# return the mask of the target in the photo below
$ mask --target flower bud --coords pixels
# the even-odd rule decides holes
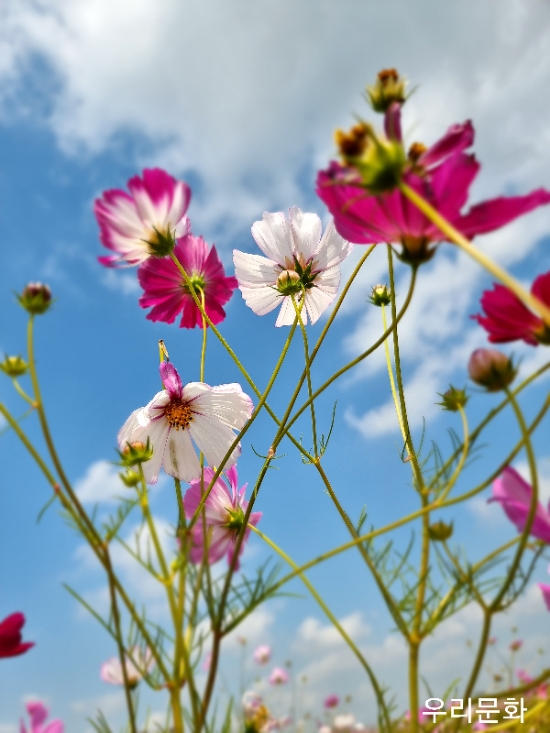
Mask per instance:
[[[16,295],[21,306],[31,314],[42,314],[46,312],[52,303],[52,299],[51,292],[48,286],[37,282],[35,283],[29,283],[24,289],[21,295]]]
[[[294,270],[284,270],[278,277],[276,281],[276,287],[279,292],[284,295],[290,295],[301,291],[300,281],[301,281],[300,275]]]
[[[134,471],[130,468],[126,468],[128,469],[123,473],[118,474],[120,478],[127,488],[132,488],[137,486],[140,481],[140,475]]]
[[[0,368],[4,373],[13,378],[16,378],[23,375],[27,372],[29,365],[21,356],[6,356],[3,362],[0,363]]]
[[[428,534],[431,540],[436,541],[444,541],[448,539],[452,536],[453,532],[453,523],[449,524],[446,524],[442,521],[438,521],[428,527]]]
[[[472,354],[468,363],[468,371],[471,379],[477,384],[484,387],[490,392],[499,391],[506,388],[515,378],[517,371],[511,358],[499,351],[494,349],[482,349],[475,350]]]
[[[440,405],[444,410],[456,412],[465,406],[468,400],[465,388],[460,390],[450,385],[449,391],[448,389],[444,394],[438,393],[442,400],[442,401],[436,404]]]
[[[372,108],[377,112],[385,113],[392,104],[396,102],[400,104],[404,103],[406,99],[405,90],[407,81],[400,76],[395,68],[381,70],[378,74],[374,85],[367,85],[366,90]]]
[[[243,510],[240,506],[235,509],[228,509],[228,521],[224,526],[228,528],[235,529],[237,532],[241,530],[244,522],[244,514]]]
[[[124,447],[122,451],[118,451],[121,461],[121,465],[129,468],[145,462],[151,459],[153,455],[153,447],[151,446],[149,438],[147,438],[147,443],[145,444],[139,441],[129,443]]]
[[[387,285],[378,284],[372,288],[372,293],[369,299],[373,305],[378,306],[387,305],[391,303],[391,293]]]

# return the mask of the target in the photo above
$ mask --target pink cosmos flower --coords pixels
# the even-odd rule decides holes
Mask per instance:
[[[30,729],[26,727],[23,720],[21,720],[20,727],[20,733],[63,733],[64,729],[64,725],[62,721],[57,719],[51,721],[46,725],[44,725],[49,713],[49,709],[40,702],[30,702],[26,704],[26,709],[30,717]]]
[[[403,180],[422,196],[462,233],[468,237],[493,231],[536,208],[550,202],[550,192],[539,189],[525,196],[501,197],[480,203],[465,213],[461,213],[467,201],[469,188],[481,168],[474,156],[463,152],[473,144],[474,130],[470,121],[450,127],[445,135],[430,148],[417,144],[412,146]],[[378,195],[372,195],[362,186],[360,177],[355,169],[333,161],[327,170],[318,172],[317,193],[334,217],[337,232],[353,243],[366,244],[387,242],[402,244],[404,257],[413,262],[427,260],[434,252],[433,245],[445,240],[445,236],[397,189]],[[395,105],[386,117],[386,128],[391,127],[393,138],[401,140],[399,106]]]
[[[269,678],[269,683],[272,685],[279,685],[286,684],[289,680],[289,676],[285,669],[279,667],[275,667],[272,672]]]
[[[143,308],[154,306],[147,316],[148,320],[173,323],[178,315],[182,314],[180,326],[187,328],[202,327],[202,316],[191,295],[178,268],[170,258],[150,258],[139,267],[138,278],[144,292],[139,302]],[[207,315],[213,323],[217,324],[224,320],[226,314],[222,306],[228,302],[238,285],[236,278],[226,276],[214,245],[210,250],[203,238],[188,234],[178,242],[173,252],[186,271],[195,287],[199,290],[199,300],[204,293],[204,304]]]
[[[128,266],[140,264],[152,254],[166,255],[176,239],[188,233],[191,225],[186,214],[192,192],[187,184],[177,180],[161,169],[144,169],[141,177],[135,176],[128,181],[129,194],[120,189],[108,190],[94,204],[94,212],[100,228],[100,239],[103,245],[117,254],[99,258],[100,262],[106,266],[111,267],[122,265]]]
[[[193,382],[184,385],[172,363],[164,362],[160,365],[160,373],[165,389],[157,393],[147,406],[134,411],[118,433],[118,442],[121,450],[133,442],[151,443],[154,451],[152,458],[142,465],[147,483],[156,483],[161,466],[168,475],[187,482],[200,477],[201,469],[198,457],[193,446],[193,441],[205,457],[209,465],[219,465],[235,439],[234,430],[240,431],[252,414],[253,407],[252,402],[237,383],[211,387],[205,383]],[[240,452],[240,446],[236,446],[227,463],[228,467],[234,465]]]
[[[292,302],[293,295],[298,307],[305,297],[301,315],[302,321],[315,323],[336,296],[340,280],[340,263],[351,253],[352,247],[337,234],[331,221],[321,238],[322,226],[319,217],[312,213],[303,213],[297,206],[289,209],[289,218],[282,212],[264,213],[262,220],[254,223],[251,234],[266,257],[241,252],[234,249],[233,257],[239,286],[247,305],[258,315],[264,315],[282,305],[275,326],[292,325],[297,315]]]
[[[324,707],[328,709],[334,708],[338,706],[340,702],[340,699],[338,695],[334,694],[327,696],[324,701]]]
[[[523,641],[521,640],[515,640],[510,643],[509,647],[512,652],[515,652],[520,650],[523,645]]]
[[[18,612],[10,615],[0,622],[0,658],[14,657],[24,653],[34,646],[35,642],[22,642],[22,637],[21,630],[25,623],[25,617],[23,613]]]
[[[515,525],[519,533],[523,531],[529,512],[532,494],[532,488],[519,474],[516,470],[508,465],[499,478],[494,481],[492,489],[493,497],[488,501],[496,501],[501,504],[507,516]],[[530,534],[538,539],[550,544],[550,505],[547,512],[539,502],[536,511]]]
[[[550,585],[541,583],[538,584],[542,592],[544,601],[549,611],[550,611]],[[550,569],[549,567],[549,571],[550,573]]]
[[[516,671],[516,675],[519,681],[523,684],[528,684],[533,681],[533,677],[525,670],[523,669],[519,669]]]
[[[261,645],[254,651],[253,655],[255,662],[260,665],[266,664],[270,660],[271,656],[271,647],[267,645]]]
[[[505,286],[498,284],[494,284],[494,290],[484,292],[480,302],[485,315],[479,315],[472,316],[489,334],[489,342],[500,343],[522,340],[531,345],[536,346],[540,343],[550,345],[550,329],[541,318],[534,314]],[[540,301],[546,305],[550,306],[550,272],[536,278],[531,289],[532,294]]]
[[[231,488],[229,489],[221,477],[217,479],[205,502],[206,525],[209,539],[208,558],[210,564],[216,562],[226,555],[230,565],[232,561],[238,535],[243,523],[248,503],[244,497],[246,484],[239,490],[237,470],[234,466],[225,472]],[[201,478],[191,481],[190,487],[186,492],[183,499],[185,514],[188,519],[193,516],[201,500]],[[199,517],[192,530],[192,543],[190,558],[193,563],[201,563],[204,556],[204,538],[202,521]],[[214,475],[214,469],[205,468],[202,485],[206,490]],[[252,512],[248,522],[255,527],[262,516],[262,512]],[[247,527],[239,555],[244,549],[244,545],[251,531]]]
[[[151,670],[155,663],[151,650],[147,647],[144,654],[139,646],[134,646],[129,651],[125,658],[125,663],[129,686],[133,688],[137,686],[142,677]],[[100,676],[103,681],[109,684],[121,686],[124,685],[124,678],[122,666],[118,657],[112,657],[102,664],[100,670]]]

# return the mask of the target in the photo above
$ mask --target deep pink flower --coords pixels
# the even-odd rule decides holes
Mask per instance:
[[[94,210],[100,229],[100,239],[103,245],[117,254],[99,258],[100,262],[108,267],[138,265],[154,253],[161,254],[165,245],[187,234],[190,228],[190,223],[186,213],[192,193],[188,185],[182,181],[178,181],[161,169],[144,169],[141,177],[135,176],[128,181],[129,194],[119,189],[105,191],[102,196],[94,202]]]
[[[244,497],[247,484],[239,489],[237,470],[234,465],[226,473],[230,489],[222,478],[218,477],[205,502],[205,511],[207,534],[209,539],[208,554],[209,563],[216,562],[226,555],[230,565],[235,551],[237,537],[242,526],[248,502]],[[188,519],[193,516],[201,500],[201,479],[192,480],[183,498],[185,514]],[[204,556],[204,537],[202,521],[200,517],[192,529],[192,547],[190,553],[191,563],[201,563]],[[205,468],[202,485],[203,490],[208,487],[214,475],[212,468]],[[255,527],[262,516],[262,512],[251,512],[249,522]],[[247,527],[239,555],[244,549],[244,545],[251,531]]]
[[[25,623],[25,617],[22,613],[18,612],[10,615],[0,622],[0,658],[14,657],[23,654],[34,645],[34,642],[22,642],[22,637],[21,630]]]
[[[533,677],[525,670],[523,669],[520,669],[516,670],[516,675],[519,681],[523,684],[528,684],[533,681]]]
[[[334,708],[338,706],[340,702],[340,699],[338,695],[334,694],[327,696],[324,701],[324,707],[328,709]]]
[[[493,497],[488,501],[496,501],[500,503],[509,519],[514,523],[519,532],[523,532],[529,512],[532,494],[532,488],[519,474],[516,470],[508,466],[493,484]],[[550,543],[550,506],[547,512],[539,501],[536,511],[530,534],[546,543]]]
[[[481,306],[485,314],[472,316],[489,334],[489,342],[500,343],[522,340],[531,345],[536,346],[540,343],[550,345],[550,329],[541,318],[534,314],[505,286],[495,283],[493,290],[484,291],[481,301]],[[530,292],[540,301],[550,307],[550,272],[536,278]]]
[[[30,717],[30,727],[28,730],[21,719],[20,728],[20,733],[63,733],[64,729],[64,725],[62,721],[57,719],[51,721],[46,725],[44,725],[49,713],[49,709],[40,702],[30,702],[26,704],[26,709]]]
[[[202,327],[202,316],[191,295],[178,268],[170,258],[150,258],[138,269],[138,278],[144,292],[138,303],[144,308],[154,306],[147,316],[148,320],[173,323],[178,315],[182,314],[180,326],[187,328]],[[203,238],[189,234],[178,241],[173,253],[185,269],[195,287],[204,294],[204,302],[206,313],[215,325],[224,320],[226,314],[222,306],[228,302],[238,285],[236,277],[227,277],[214,245],[210,250]],[[197,297],[201,298],[200,291]]]
[[[276,666],[273,670],[269,678],[269,683],[272,685],[277,685],[286,684],[289,680],[289,676],[285,669]]]
[[[271,655],[271,647],[267,645],[261,645],[257,647],[253,654],[254,659],[256,663],[261,665],[265,664],[270,661]]]
[[[463,234],[468,237],[493,231],[541,205],[550,203],[550,192],[539,189],[525,196],[501,197],[477,204],[464,214],[460,213],[467,202],[468,191],[481,167],[474,156],[463,152],[473,144],[474,132],[471,122],[450,126],[446,134],[429,149],[414,144],[409,154],[409,161],[402,180],[421,195]],[[397,189],[378,195],[372,195],[362,186],[360,177],[355,169],[333,161],[325,171],[320,171],[317,180],[317,193],[327,206],[334,218],[337,231],[346,239],[354,243],[365,244],[388,242],[402,244],[404,257],[412,261],[421,261],[429,258],[433,252],[433,245],[445,240],[445,236]],[[392,113],[394,136],[400,138],[399,106]]]

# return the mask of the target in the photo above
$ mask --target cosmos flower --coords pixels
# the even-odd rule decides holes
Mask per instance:
[[[539,583],[538,585],[542,592],[544,601],[549,611],[550,611],[550,585],[548,584]],[[550,573],[550,569],[549,567],[549,571]]]
[[[227,384],[214,387],[195,381],[184,385],[172,363],[164,362],[160,366],[160,373],[165,389],[157,393],[148,405],[133,412],[119,432],[118,442],[122,451],[129,443],[138,442],[146,444],[148,439],[153,447],[153,457],[142,465],[147,483],[156,483],[161,465],[167,474],[187,482],[200,477],[201,469],[193,442],[204,455],[209,465],[218,466],[229,449],[235,437],[234,431],[240,431],[252,414],[253,407],[252,402],[238,384]],[[234,465],[240,452],[240,446],[237,446],[227,461],[226,467]]]
[[[269,678],[269,683],[272,685],[279,685],[286,684],[289,680],[289,676],[285,669],[279,667],[275,667],[272,672]]]
[[[26,652],[34,646],[34,642],[22,642],[22,637],[21,630],[25,623],[25,617],[23,613],[18,612],[10,615],[0,622],[0,658],[4,658],[18,656]]]
[[[324,701],[324,707],[328,709],[334,708],[338,706],[340,702],[340,699],[338,695],[334,694],[327,696]]]
[[[509,519],[513,522],[519,533],[523,531],[529,514],[532,495],[532,488],[513,467],[507,466],[500,477],[493,482],[492,492],[494,496],[488,501],[496,501],[500,503]],[[550,543],[550,507],[546,511],[539,501],[530,533],[534,537],[546,543]]]
[[[509,646],[510,650],[514,652],[518,651],[523,645],[523,641],[521,640],[514,640]]]
[[[254,659],[256,663],[261,665],[265,664],[270,661],[271,655],[271,647],[267,645],[261,645],[256,648],[253,654]]]
[[[191,191],[188,185],[182,181],[178,181],[161,169],[144,169],[141,177],[135,176],[128,181],[129,194],[120,189],[108,190],[94,204],[94,212],[100,228],[100,239],[103,245],[117,254],[98,258],[101,263],[109,267],[138,265],[152,255],[163,256],[171,251],[177,239],[187,234],[190,228],[190,223],[186,213],[190,201]]]
[[[139,646],[134,646],[129,651],[125,658],[125,663],[129,686],[135,688],[144,675],[150,671],[154,665],[154,659],[151,650],[147,648],[144,654]],[[118,657],[112,657],[102,664],[100,670],[100,676],[103,681],[112,685],[124,685],[124,678],[122,666]]]
[[[467,201],[469,189],[481,167],[474,157],[463,152],[473,144],[474,131],[471,122],[452,125],[444,136],[428,149],[417,142],[411,147],[402,180],[423,197],[455,227],[467,237],[494,231],[541,205],[550,203],[550,192],[539,189],[525,196],[501,197],[477,204],[465,213],[461,213]],[[327,169],[319,172],[317,180],[317,193],[333,215],[337,231],[349,241],[360,244],[387,243],[402,244],[404,258],[414,263],[429,259],[433,254],[435,245],[446,238],[433,223],[396,188],[374,196],[364,188],[359,171],[353,164],[343,165],[333,161]],[[400,142],[400,105],[393,105],[385,118],[388,129],[388,119],[392,118],[391,128]],[[368,142],[356,139],[361,144],[354,154],[362,155],[361,146]],[[352,137],[344,135],[349,145]],[[360,126],[351,131],[356,133]]]
[[[139,302],[143,308],[153,306],[146,319],[172,323],[181,312],[180,327],[189,328],[202,327],[202,316],[178,268],[170,258],[149,258],[138,269],[138,278],[144,293]],[[198,291],[199,301],[204,295],[204,305],[207,315],[213,323],[217,324],[224,320],[226,314],[222,306],[228,302],[238,285],[236,278],[226,276],[215,246],[210,249],[202,237],[197,237],[189,234],[179,240],[173,251],[174,254],[189,276],[190,280]]]
[[[314,323],[335,298],[340,280],[340,263],[350,254],[352,247],[337,234],[331,221],[321,238],[322,226],[319,217],[312,213],[303,213],[297,206],[289,209],[289,218],[282,212],[264,213],[262,220],[254,223],[251,234],[266,257],[234,251],[234,260],[239,287],[248,306],[258,315],[264,315],[281,305],[275,326],[292,325],[297,315],[292,302],[293,295],[298,308],[305,297],[301,313],[302,321]]]
[[[63,733],[64,729],[64,725],[62,721],[57,719],[51,721],[46,725],[44,725],[49,713],[49,709],[40,702],[30,702],[25,706],[30,718],[30,729],[26,727],[23,720],[21,720],[20,727],[20,733]]]
[[[546,326],[541,318],[533,313],[505,286],[495,283],[493,290],[484,291],[481,301],[481,306],[485,314],[472,316],[488,333],[490,342],[499,343],[521,340],[536,347],[540,344],[550,345],[550,328]],[[545,305],[550,306],[550,272],[536,278],[531,288],[531,293]]]
[[[208,544],[208,563],[218,562],[225,554],[230,565],[232,562],[238,535],[242,527],[248,503],[244,497],[246,485],[239,489],[237,470],[234,465],[226,473],[230,489],[221,477],[216,480],[204,504]],[[192,481],[190,487],[186,492],[183,499],[185,514],[188,520],[194,515],[201,500],[201,494],[210,484],[214,475],[214,469],[205,468],[203,481],[199,478]],[[204,556],[204,540],[203,523],[199,517],[192,530],[192,546],[190,552],[190,558],[193,563],[201,563]],[[262,516],[262,512],[252,512],[248,521],[255,527]],[[247,527],[239,554],[244,550],[244,545],[251,531]]]

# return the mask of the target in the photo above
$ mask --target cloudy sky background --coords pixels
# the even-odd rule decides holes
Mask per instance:
[[[13,302],[12,291],[37,278],[49,282],[57,299],[54,310],[38,323],[37,350],[45,398],[63,459],[84,500],[108,502],[119,490],[111,464],[116,432],[131,410],[147,402],[158,387],[156,341],[165,338],[173,360],[188,381],[197,379],[199,335],[148,322],[137,305],[139,291],[134,272],[105,272],[95,260],[101,253],[90,205],[103,189],[117,187],[146,165],[160,165],[193,185],[192,230],[215,242],[229,267],[233,247],[254,252],[249,226],[263,213],[296,205],[328,217],[314,194],[315,171],[333,155],[332,129],[349,125],[357,114],[369,116],[360,92],[381,67],[396,66],[417,88],[406,107],[405,138],[432,143],[451,123],[472,118],[476,129],[475,150],[484,167],[471,192],[473,200],[550,185],[550,96],[550,3],[511,0],[441,3],[431,0],[310,2],[268,1],[199,2],[98,0],[8,1],[2,7],[1,189],[2,275],[0,348],[10,354],[24,351],[24,315]],[[0,665],[0,733],[12,733],[28,697],[44,699],[73,732],[87,731],[85,720],[99,705],[114,723],[120,720],[123,698],[98,680],[99,664],[115,650],[96,624],[77,608],[60,585],[68,581],[101,607],[107,589],[82,545],[52,509],[37,526],[36,516],[48,497],[47,487],[11,434],[4,434],[0,558],[0,617],[21,609],[28,617],[26,636],[38,644],[27,656]],[[468,318],[490,279],[446,245],[420,273],[418,291],[400,333],[411,422],[419,438],[424,418],[430,421],[428,435],[448,450],[444,428],[457,422],[440,414],[434,403],[450,382],[465,384],[465,364],[472,349],[485,344],[484,334]],[[338,399],[337,433],[327,456],[327,469],[348,512],[355,519],[365,503],[375,527],[416,508],[408,468],[399,462],[399,437],[380,353],[339,383],[318,409],[326,432],[334,399]],[[352,656],[344,649],[314,605],[304,598],[276,600],[263,608],[242,631],[251,650],[257,642],[273,643],[278,663],[293,659],[293,677],[307,676],[302,708],[316,712],[327,693],[353,694],[353,712],[365,722],[373,720],[372,695]],[[292,452],[268,478],[259,499],[264,531],[300,562],[347,539],[315,475]],[[401,710],[406,708],[403,649],[365,571],[354,556],[348,555],[310,574],[333,609],[357,639],[383,680],[393,682]],[[356,283],[314,377],[317,383],[362,350],[380,334],[380,312],[364,304],[371,285],[385,278],[385,252],[379,251]],[[550,268],[549,211],[541,210],[477,243],[526,283]],[[273,329],[274,317],[255,318],[236,294],[222,329],[260,385],[266,382],[285,335]],[[477,637],[478,616],[468,607],[430,639],[422,673],[439,680],[466,673],[466,641]],[[457,538],[475,559],[514,534],[499,509],[482,498],[456,513]],[[536,670],[538,647],[548,640],[548,617],[534,583],[515,609],[495,626],[505,648],[515,623],[527,640],[521,664]],[[515,423],[504,416],[487,437],[483,453],[457,488],[466,490],[484,477],[517,438]],[[259,421],[238,464],[242,480],[252,482],[260,464],[249,445],[264,453],[274,433],[268,419]],[[206,379],[213,384],[236,381],[239,374],[211,340]],[[160,595],[120,559],[121,571],[132,589],[162,616]],[[272,398],[281,412],[302,354],[297,342]],[[174,501],[167,481],[152,494],[155,512],[168,531],[174,520]],[[513,346],[525,373],[546,361],[546,351]],[[541,426],[537,446],[549,497],[548,421]],[[476,392],[469,407],[473,425],[495,401]],[[251,543],[245,573],[269,556],[257,539]],[[240,653],[236,640],[229,642],[223,674],[229,680]],[[534,415],[547,383],[523,398],[527,416]],[[16,414],[24,412],[4,381],[1,392]],[[405,294],[409,270],[397,267],[397,292]],[[361,253],[359,246],[344,268],[348,272]],[[152,712],[161,712],[164,703],[151,699]],[[408,529],[397,536],[398,545],[411,537]],[[29,433],[39,436],[29,419]]]

